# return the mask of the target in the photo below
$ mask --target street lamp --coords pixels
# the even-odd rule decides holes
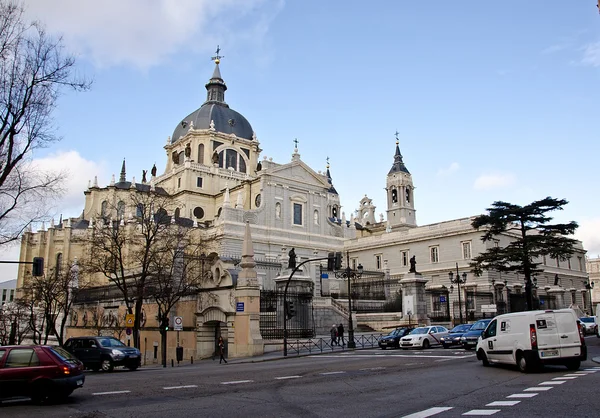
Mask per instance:
[[[592,281],[588,279],[588,281],[586,281],[585,286],[588,291],[590,302],[590,315],[593,316],[593,310],[592,293],[591,291],[594,287],[595,282],[592,282]]]
[[[457,284],[458,288],[459,313],[461,325],[463,322],[463,318],[461,306],[461,292],[460,285],[465,283],[467,279],[467,273],[463,271],[462,275],[459,274],[458,263],[456,263],[456,278],[454,278],[454,274],[451,270],[448,274],[451,285],[452,290],[452,284]]]
[[[349,254],[346,252],[347,259],[346,268],[339,272],[335,272],[336,278],[346,279],[348,284],[348,312],[349,310],[348,321],[349,326],[348,335],[348,348],[352,349],[356,347],[354,339],[353,321],[352,317],[351,292],[351,279],[360,279],[363,273],[363,267],[360,263],[355,270],[350,268],[349,258]]]

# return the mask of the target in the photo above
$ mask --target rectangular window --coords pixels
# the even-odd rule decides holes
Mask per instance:
[[[584,271],[582,260],[582,257],[578,256],[579,271]]]
[[[404,266],[408,266],[409,254],[409,252],[407,251],[401,251],[401,265]]]
[[[181,178],[178,178],[178,188],[181,188]]]
[[[203,180],[202,177],[197,177],[197,186],[198,188],[202,188],[203,184]]]
[[[568,268],[570,271],[571,267],[571,259],[569,259],[571,258],[567,259],[568,263]]]
[[[546,265],[547,263],[546,259],[546,255],[543,255],[543,265]]]
[[[560,258],[556,257],[556,267],[560,267],[560,264],[559,259]]]
[[[376,270],[381,270],[382,266],[382,255],[380,254],[376,255],[375,254]]]
[[[14,289],[11,289],[10,293],[9,302],[12,302],[14,299],[14,291],[15,293]]]
[[[439,261],[439,247],[437,246],[433,247],[430,247],[430,262],[433,263],[438,263]]]
[[[471,242],[469,241],[465,242],[462,242],[462,247],[463,259],[471,259]]]
[[[297,203],[293,203],[293,224],[296,225],[303,225],[302,212],[302,208],[303,210],[302,204]]]

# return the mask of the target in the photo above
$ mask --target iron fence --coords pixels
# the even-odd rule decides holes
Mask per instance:
[[[326,351],[334,352],[337,349],[342,349],[345,347],[332,343],[331,339],[325,338],[318,338],[314,339],[310,338],[308,339],[304,339],[288,340],[287,345],[287,351],[288,355],[303,355],[314,353],[322,353]],[[372,348],[378,346],[378,340],[385,334],[372,334],[364,335],[355,335],[354,340],[357,349]],[[348,340],[347,337],[345,343],[347,344]]]
[[[286,299],[288,306],[287,314],[285,311],[283,295],[284,291],[266,290],[261,290],[260,297],[260,330],[262,338],[268,340],[279,339],[283,338],[283,329],[284,321],[288,320],[286,326],[288,333],[288,338],[309,338],[314,337],[315,333],[312,302],[313,293],[307,292],[298,293],[288,292]],[[289,314],[293,314],[290,318]]]

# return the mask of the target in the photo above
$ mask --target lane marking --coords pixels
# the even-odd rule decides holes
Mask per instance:
[[[541,385],[558,385],[562,384],[566,382],[565,380],[562,380],[558,381],[546,381],[538,384]]]
[[[532,387],[525,389],[524,388],[524,392],[530,392],[545,391],[549,390],[553,388],[553,386],[541,386],[536,387]]]
[[[378,354],[368,355],[357,355],[312,355],[307,357],[318,358],[350,358],[358,358],[375,357],[379,358],[384,357],[393,357],[416,358],[428,358],[457,359],[465,359],[477,356],[475,354],[468,355],[458,356],[460,357],[454,356],[432,355],[414,355],[404,354],[382,355]]]
[[[564,376],[573,377],[578,377],[586,375],[584,374],[567,374]]]
[[[118,391],[104,392],[92,393],[92,395],[97,396],[104,395],[121,394],[130,393],[129,389],[124,391]]]
[[[322,375],[326,375],[343,374],[347,372],[344,371],[335,371],[331,372],[327,372],[319,373]]]
[[[522,401],[495,401],[485,405],[488,406],[512,406],[516,405]]]
[[[501,411],[500,409],[493,409],[489,410],[479,409],[476,409],[469,411],[462,414],[464,416],[489,416]]]
[[[587,372],[596,373],[598,370],[594,368],[595,369],[591,369],[587,368],[588,369],[584,369],[581,371]]]
[[[197,385],[182,385],[184,386],[179,386],[163,387],[164,390],[183,389],[188,388],[197,388]]]
[[[363,371],[367,371],[378,370],[382,370],[386,368],[384,367],[372,367],[370,368],[363,368],[358,370]]]
[[[275,377],[276,380],[280,380],[291,379],[301,378],[301,376],[299,375],[293,375],[289,376]]]
[[[519,394],[513,394],[506,397],[508,398],[531,398],[538,395],[538,393],[517,393]]]
[[[452,407],[434,407],[419,412],[404,416],[402,417],[405,418],[425,418],[453,409]]]
[[[254,381],[252,380],[239,380],[241,381],[236,381],[222,382],[219,384],[228,385],[236,384],[247,383],[251,383]]]
[[[576,379],[579,377],[577,376],[566,376],[562,377],[558,377],[551,379],[554,380],[571,380]]]

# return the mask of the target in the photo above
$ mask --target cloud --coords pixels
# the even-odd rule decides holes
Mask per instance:
[[[600,256],[600,218],[592,218],[590,219],[586,219],[578,222],[579,226],[575,234],[575,238],[582,241],[584,247],[587,251],[588,257],[593,258]]]
[[[541,53],[544,54],[551,54],[559,52],[566,49],[568,45],[564,44],[554,44],[556,45],[552,45],[544,49]]]
[[[65,193],[57,203],[56,209],[58,213],[62,213],[66,216],[78,216],[83,208],[84,196],[83,192],[87,189],[88,181],[93,179],[97,174],[101,178],[106,171],[107,164],[100,162],[95,162],[84,158],[76,151],[64,151],[51,154],[46,157],[33,160],[32,165],[41,170],[47,171],[62,172],[65,176],[65,181],[63,185]]]
[[[596,67],[600,67],[600,42],[595,42],[597,43],[593,43],[586,45],[583,49],[583,57],[581,60],[581,64]]]
[[[99,67],[125,65],[145,69],[161,64],[171,56],[215,49],[217,43],[235,43],[235,39],[243,39],[248,34],[264,36],[269,23],[284,5],[283,0],[156,0],[149,2],[145,0],[104,0],[100,2],[74,0],[30,1],[26,5],[28,17],[42,21],[51,33],[61,33],[69,49],[89,58]]]
[[[516,181],[515,175],[508,173],[503,174],[490,174],[482,175],[477,178],[474,183],[474,190],[487,190],[507,187],[513,185]]]
[[[449,167],[439,169],[437,175],[443,177],[448,176],[457,171],[460,169],[460,165],[456,162],[452,162]]]

